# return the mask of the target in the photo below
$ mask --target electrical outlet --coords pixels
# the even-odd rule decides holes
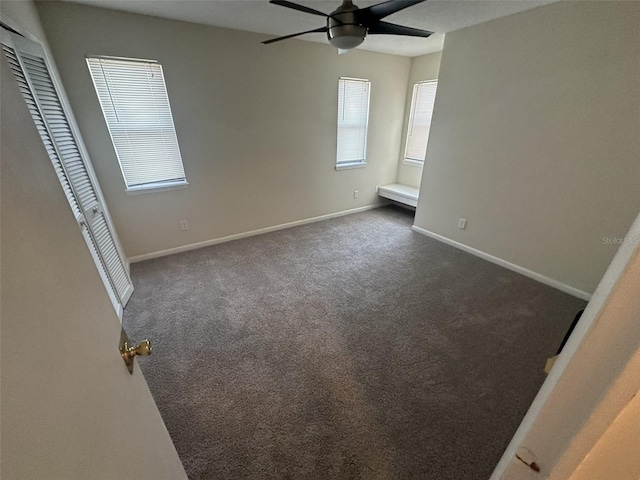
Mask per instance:
[[[189,230],[189,226],[187,220],[181,220],[180,223],[181,230],[185,231],[188,230]]]
[[[458,224],[458,228],[463,229],[467,228],[466,227],[467,220],[463,218],[460,218]]]
[[[354,190],[353,194],[353,198],[356,199],[358,198],[359,192],[358,190]]]

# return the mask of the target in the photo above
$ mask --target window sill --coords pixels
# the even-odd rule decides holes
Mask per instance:
[[[424,165],[424,161],[420,161],[412,159],[408,159],[406,158],[401,162],[405,165],[420,167],[421,167]]]
[[[189,184],[186,180],[179,182],[162,182],[141,186],[136,186],[127,188],[126,191],[127,195],[137,195],[151,193],[155,193],[174,190],[179,190],[188,188]]]
[[[362,168],[366,167],[367,163],[368,162],[350,162],[352,163],[348,163],[338,164],[335,166],[336,170],[342,170],[358,168]]]

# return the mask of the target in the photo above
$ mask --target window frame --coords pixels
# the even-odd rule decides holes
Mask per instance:
[[[407,124],[407,129],[405,137],[405,141],[402,162],[405,165],[420,167],[424,166],[425,159],[420,160],[413,158],[407,157],[407,152],[409,145],[409,141],[413,127],[416,112],[417,94],[420,86],[430,84],[435,84],[436,92],[434,95],[434,105],[435,103],[435,96],[437,93],[438,79],[433,79],[416,82],[413,86],[411,104],[409,116]],[[429,133],[427,134],[425,150],[425,157],[430,135],[431,122],[429,125]],[[433,109],[431,115],[433,118]]]
[[[372,83],[369,79],[349,77],[339,77],[338,86],[338,95],[337,122],[336,133],[337,133],[335,169],[338,170],[342,170],[358,168],[363,168],[367,166],[367,147],[371,94]],[[339,151],[339,139],[341,126],[340,121],[340,112],[341,108],[340,103],[340,89],[343,81],[352,81],[361,82],[367,86],[366,117],[365,116],[363,147],[363,159],[359,160],[344,161],[340,162],[338,157]]]
[[[115,153],[125,186],[125,192],[129,195],[134,195],[182,189],[188,188],[189,184],[186,177],[186,173],[177,135],[172,109],[163,68],[161,64],[156,60],[109,56],[93,55],[86,55],[86,61],[96,96],[99,102],[102,115]],[[172,179],[164,179],[132,185],[127,177],[118,147],[114,138],[114,132],[107,117],[101,96],[91,66],[92,62],[101,60],[135,64],[151,65],[159,67],[163,86],[163,92],[166,96],[167,107],[175,142],[177,157],[173,159],[175,165],[179,162],[183,176]],[[105,74],[103,73],[105,83],[110,91],[111,86]],[[155,126],[148,129],[150,133],[163,129]],[[111,100],[112,106],[115,112],[115,106]]]

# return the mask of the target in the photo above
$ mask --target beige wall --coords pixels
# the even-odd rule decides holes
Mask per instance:
[[[38,10],[125,252],[129,257],[377,203],[375,186],[395,181],[404,113],[405,97],[410,65],[409,58],[358,51],[340,56],[328,46],[295,40],[268,46],[259,44],[266,36],[58,2],[40,2]],[[186,190],[128,196],[84,59],[85,55],[108,55],[157,59],[163,66],[189,186]],[[335,171],[337,85],[339,76],[368,78],[372,81],[367,168]],[[180,231],[179,220],[187,219],[191,230]],[[353,190],[359,190],[359,199],[354,199]]]
[[[445,43],[439,77],[439,87],[415,225],[582,290],[592,293],[619,245],[603,243],[603,237],[623,237],[640,208],[640,3],[634,2],[561,2],[448,34]],[[456,228],[460,217],[468,219],[466,231]]]
[[[132,474],[141,479],[187,479],[183,468],[139,368],[130,376],[118,352],[120,324],[40,138],[4,56],[0,54],[2,116],[0,120],[1,168],[0,206],[1,210],[0,238],[2,265],[0,273],[1,297],[1,377],[2,389],[0,442],[2,446],[0,477],[4,480],[51,479],[126,478]],[[15,27],[21,26],[37,37],[42,34],[34,6],[28,1],[17,3],[2,1],[0,5],[3,20]]]
[[[419,189],[422,175],[422,166],[417,166],[404,164],[403,161],[406,139],[414,85],[419,82],[438,79],[439,70],[441,58],[441,52],[415,57],[411,59],[411,66],[406,97],[405,114],[402,136],[402,141],[398,159],[397,183],[415,187]]]
[[[41,44],[46,42],[42,40],[45,36],[35,5],[31,0],[5,0],[0,3],[0,14],[4,22],[13,28],[18,23],[21,27],[21,34],[28,36],[33,40],[39,40]]]

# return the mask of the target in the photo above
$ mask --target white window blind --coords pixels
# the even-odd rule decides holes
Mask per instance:
[[[340,78],[339,83],[338,105],[337,158],[337,165],[362,164],[366,163],[366,146],[369,106],[370,90],[371,84],[369,80]]]
[[[437,81],[434,81],[417,83],[413,88],[412,101],[407,136],[404,161],[423,163],[425,159],[437,87]]]
[[[161,64],[151,61],[99,57],[86,59],[128,190],[186,184],[186,180]]]

